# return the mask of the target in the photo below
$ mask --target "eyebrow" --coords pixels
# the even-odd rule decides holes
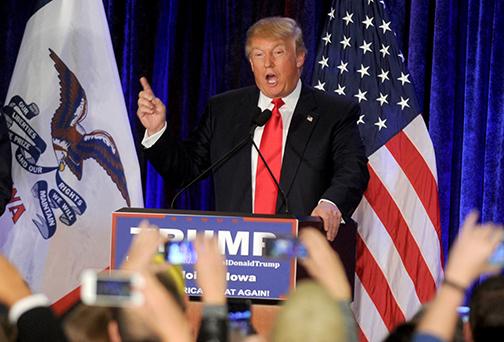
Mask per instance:
[[[286,44],[282,43],[280,43],[276,45],[270,50],[275,50],[275,49],[280,47],[285,48],[286,48]],[[264,51],[266,50],[264,49],[259,48],[257,47],[251,47],[251,51],[255,50]]]

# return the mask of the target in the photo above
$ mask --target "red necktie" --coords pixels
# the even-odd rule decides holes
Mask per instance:
[[[276,98],[271,101],[274,105],[272,112],[272,116],[265,126],[261,140],[260,146],[260,150],[268,164],[277,181],[280,182],[280,176],[282,160],[282,151],[283,127],[282,118],[279,109],[285,102],[280,98]],[[254,208],[254,213],[271,214],[275,214],[278,191],[277,187],[275,183],[264,164],[259,155],[257,165],[255,191]]]

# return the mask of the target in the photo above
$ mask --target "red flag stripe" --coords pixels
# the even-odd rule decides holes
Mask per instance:
[[[434,279],[438,283],[441,278],[441,274],[439,264],[441,247],[436,230],[413,186],[393,155],[386,147],[382,147],[369,158],[369,162],[382,184],[388,191],[395,204],[399,209],[403,218],[407,225],[412,236],[416,242]],[[369,244],[369,237],[363,234],[369,247],[372,251],[381,250],[379,247]],[[402,303],[404,299],[397,297],[398,301]],[[380,264],[383,269],[388,268],[382,264]],[[363,215],[361,219],[365,219],[367,215]]]
[[[360,342],[368,342],[368,340],[364,334],[360,326],[361,325],[357,325],[357,332],[358,338]]]
[[[356,267],[356,273],[360,280],[364,288],[373,302],[384,323],[389,330],[393,329],[398,323],[405,321],[405,317],[397,303],[391,291],[386,278],[359,234],[357,234],[356,239],[357,254]]]
[[[440,215],[438,197],[438,189],[436,181],[428,165],[422,156],[405,133],[401,131],[397,134],[385,145],[392,154],[408,178],[425,209],[431,221],[437,232],[439,241],[441,240]]]
[[[368,249],[372,254],[388,283],[391,291],[406,319],[411,318],[422,304],[416,294],[414,284],[406,269],[396,248],[394,243],[387,230],[374,211],[368,201],[364,198],[354,216],[354,219],[359,221],[359,226],[358,230],[361,237],[365,242]],[[370,308],[365,308],[366,316]]]
[[[370,174],[370,179],[365,197],[389,233],[393,241],[407,271],[415,285],[415,289],[420,300],[423,303],[431,299],[436,290],[436,284],[422,254],[405,221],[399,209],[388,191],[379,179],[371,165],[367,164]]]
[[[356,274],[355,281],[354,300],[352,304],[352,308],[359,328],[364,336],[369,341],[381,341],[388,334],[388,330],[381,316],[372,300],[363,286],[358,276]]]
[[[60,316],[64,314],[77,303],[80,299],[80,286],[79,286],[62,297],[54,303],[51,306],[56,315]]]

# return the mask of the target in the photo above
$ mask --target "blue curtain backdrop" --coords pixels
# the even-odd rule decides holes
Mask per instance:
[[[385,0],[415,86],[436,149],[444,245],[446,249],[455,236],[462,219],[472,207],[481,210],[483,220],[504,221],[503,187],[504,97],[504,2],[497,0]],[[309,53],[303,76],[305,82],[310,83],[316,53],[326,16],[331,6],[331,0],[248,0],[181,1],[177,0],[103,0],[107,16],[127,106],[141,164],[146,207],[166,207],[174,193],[169,181],[164,182],[143,159],[139,144],[144,132],[135,114],[137,95],[140,90],[138,80],[141,75],[148,76],[157,95],[166,103],[173,133],[183,138],[197,122],[209,97],[226,90],[251,84],[253,80],[243,49],[246,29],[260,17],[283,14],[297,19],[303,28]],[[0,100],[4,100],[29,11],[28,1],[2,0],[0,6]],[[212,209],[212,188],[208,179],[182,196],[177,203],[177,208]]]

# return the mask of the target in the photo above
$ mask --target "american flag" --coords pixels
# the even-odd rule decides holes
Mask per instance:
[[[432,298],[442,277],[442,259],[441,236],[436,167],[434,150],[417,102],[413,85],[386,12],[384,2],[376,0],[335,0],[332,5],[320,43],[314,77],[315,87],[326,92],[345,97],[361,104],[361,113],[357,121],[369,160],[368,168],[371,176],[367,191],[354,216],[358,224],[355,294],[353,308],[358,324],[361,341],[381,341],[397,324],[412,317],[421,305]]]

